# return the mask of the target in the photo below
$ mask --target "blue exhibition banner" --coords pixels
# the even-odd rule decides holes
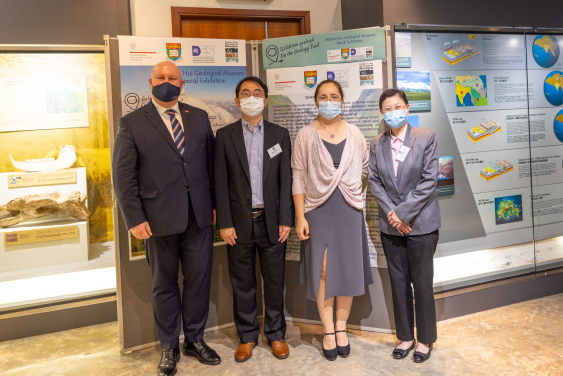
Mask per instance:
[[[337,63],[356,62],[370,60],[382,60],[386,58],[385,41],[385,28],[366,28],[364,29],[350,30],[321,34],[296,36],[263,40],[263,62],[265,69],[293,67]]]

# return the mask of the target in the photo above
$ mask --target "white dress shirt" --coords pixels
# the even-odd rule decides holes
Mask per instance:
[[[152,98],[152,102],[160,115],[170,134],[171,134],[172,140],[174,140],[174,136],[172,126],[171,127],[170,115],[166,113],[168,109],[163,107],[157,103]],[[182,120],[182,116],[180,112],[178,103],[169,109],[175,110],[175,117],[178,121],[184,132],[184,128]]]

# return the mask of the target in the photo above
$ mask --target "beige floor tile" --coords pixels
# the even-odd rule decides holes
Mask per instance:
[[[560,294],[440,322],[438,326],[439,338],[431,359],[423,364],[415,364],[409,359],[398,361],[391,358],[391,352],[397,342],[393,335],[353,330],[349,336],[352,352],[349,358],[329,362],[323,358],[321,348],[322,330],[319,326],[289,322],[286,337],[291,351],[289,359],[279,361],[273,357],[264,338],[246,363],[236,363],[233,356],[238,343],[235,328],[230,328],[206,334],[205,339],[221,355],[222,363],[215,367],[204,366],[190,358],[182,357],[177,375],[227,375],[231,376],[264,375],[342,376],[355,375],[453,375],[457,376],[474,375],[516,376],[521,375],[563,375],[563,356],[561,350],[563,343],[563,294]],[[129,375],[134,376],[155,375],[160,353],[159,348],[150,348],[120,356],[116,322],[90,327],[0,343],[0,375],[37,375],[46,376],[71,375],[84,376]]]

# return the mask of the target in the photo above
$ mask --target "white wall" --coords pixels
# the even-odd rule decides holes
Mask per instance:
[[[212,8],[235,9],[310,11],[311,27],[311,33],[316,34],[342,30],[341,0],[269,0],[265,1],[253,0],[131,0],[132,33],[137,36],[172,37],[171,12],[171,6]]]

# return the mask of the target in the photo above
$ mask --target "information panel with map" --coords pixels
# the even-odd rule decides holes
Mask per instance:
[[[396,30],[396,34],[409,34],[395,39],[409,42],[411,54],[408,64],[397,65],[397,88],[403,88],[402,79],[428,70],[432,110],[417,113],[420,126],[437,132],[440,167],[438,190],[443,223],[435,261],[435,289],[441,290],[541,269],[547,269],[563,264],[563,61],[560,57],[561,35],[531,35],[524,32],[473,32],[469,31],[429,32],[411,29],[407,31]],[[455,185],[453,185],[453,166],[455,166]],[[445,179],[451,169],[452,180]]]

